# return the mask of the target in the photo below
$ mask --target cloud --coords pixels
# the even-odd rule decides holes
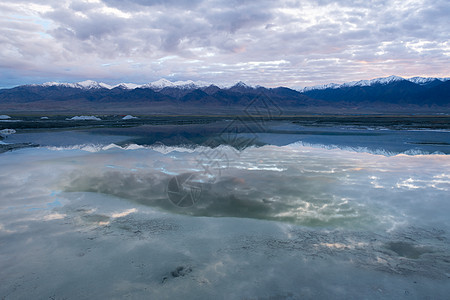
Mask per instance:
[[[195,79],[228,84],[241,79],[251,84],[297,86],[372,78],[394,74],[402,76],[448,76],[450,46],[448,41],[450,4],[446,1],[429,2],[420,0],[394,1],[328,1],[324,0],[298,1],[234,1],[212,0],[181,1],[107,0],[46,1],[4,0],[0,5],[0,44],[0,68],[21,83],[21,77],[34,78],[38,81],[48,78],[71,81],[89,78],[114,83],[121,81],[149,82],[163,77],[174,80]],[[263,62],[286,61],[281,67]]]
[[[111,7],[115,7],[122,10],[133,11],[139,11],[146,7],[153,7],[157,6],[170,7],[176,7],[186,9],[196,8],[198,4],[202,2],[202,0],[103,0],[102,2]]]

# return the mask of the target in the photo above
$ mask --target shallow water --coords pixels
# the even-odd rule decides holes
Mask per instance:
[[[427,145],[431,149],[403,154],[395,145],[404,145],[404,133],[389,132],[389,142],[376,144],[378,148],[372,148],[351,131],[352,141],[339,144],[315,135],[320,141],[313,143],[299,139],[299,134],[267,133],[258,136],[259,141],[240,150],[228,145],[213,148],[205,146],[148,146],[126,142],[140,135],[102,134],[70,131],[69,139],[63,140],[64,133],[31,133],[14,135],[17,142],[41,141],[42,147],[21,149],[0,154],[0,296],[7,299],[36,298],[166,298],[181,297],[204,299],[281,299],[354,298],[379,299],[425,298],[444,299],[450,293],[450,221],[447,216],[450,209],[450,156],[441,154],[439,146]],[[445,140],[448,136],[440,135],[435,141]]]

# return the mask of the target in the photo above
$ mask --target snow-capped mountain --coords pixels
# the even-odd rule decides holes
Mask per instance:
[[[166,87],[172,87],[176,85],[170,81],[166,79],[162,78],[162,79],[146,84],[142,85],[143,88],[151,88],[162,89]]]
[[[407,80],[414,83],[422,85],[427,84],[433,81],[438,80],[442,82],[450,80],[450,78],[443,78],[423,77],[412,77],[414,78],[405,79]]]
[[[84,89],[108,89],[119,88],[128,90],[132,90],[138,88],[148,88],[159,91],[167,87],[187,90],[207,87],[213,84],[202,81],[194,81],[190,80],[184,81],[177,81],[173,82],[163,78],[156,81],[145,84],[125,83],[121,83],[114,85],[110,85],[102,82],[98,82],[91,80],[87,80],[75,83],[69,83],[49,82],[42,84],[33,84],[30,86],[41,86],[45,87],[56,86]],[[306,92],[316,90],[334,89],[354,87],[360,87],[376,85],[385,85],[396,82],[405,80],[420,85],[426,85],[436,80],[443,82],[450,80],[450,78],[417,77],[408,78],[404,78],[392,75],[388,77],[365,80],[354,81],[340,84],[331,83],[295,89],[300,92]],[[240,81],[235,84],[230,86],[220,85],[215,85],[222,89],[255,88]]]
[[[114,85],[88,80],[76,83],[64,83],[50,82],[40,85],[27,85],[6,89],[0,89],[0,110],[23,110],[24,103],[28,109],[40,111],[53,107],[58,111],[62,108],[72,111],[79,110],[83,112],[82,108],[103,111],[107,106],[109,111],[118,110],[130,114],[146,112],[155,113],[171,111],[199,113],[220,111],[229,109],[236,110],[242,113],[242,109],[252,103],[252,99],[259,99],[258,95],[264,94],[285,111],[318,112],[356,112],[360,111],[379,112],[411,112],[415,111],[432,112],[450,112],[450,78],[429,78],[415,77],[407,79],[396,76],[350,82],[342,84],[329,84],[317,87],[303,89],[301,92],[284,87],[268,88],[261,86],[250,86],[240,81],[232,86],[222,87],[203,82],[185,81],[173,82],[163,79],[143,85],[128,83],[122,83]]]
[[[172,82],[166,79],[160,79],[160,80],[143,85],[140,87],[146,88],[150,88],[156,90],[160,90],[167,87],[177,88],[184,89],[194,89],[204,87],[211,85],[211,84],[206,82],[200,81],[195,81],[195,82],[191,80],[184,81],[180,81]]]
[[[97,89],[104,88],[109,89],[113,88],[113,87],[107,84],[100,82],[101,83],[94,81],[90,80],[86,80],[81,82],[75,83],[67,83],[49,82],[39,85],[31,85],[34,86],[41,86],[45,87],[56,86],[85,89]]]
[[[379,85],[384,85],[399,81],[403,81],[404,80],[409,81],[413,83],[423,85],[435,80],[438,80],[442,82],[450,80],[450,78],[435,78],[427,77],[429,78],[419,77],[415,77],[407,79],[397,76],[392,75],[392,76],[382,78],[378,78],[370,80],[362,80],[349,82],[341,84],[337,84],[333,83],[323,85],[319,85],[297,89],[301,92],[305,92],[315,90],[333,89],[353,87],[357,87]]]
[[[90,80],[86,80],[86,81],[79,82],[76,84],[82,87],[82,88],[89,89],[97,89],[104,88],[109,89],[113,88],[109,85],[101,82],[100,83],[95,81]]]
[[[112,86],[112,88],[118,88],[125,89],[129,90],[141,87],[142,85],[137,84],[133,83],[122,83]]]
[[[231,86],[233,87],[240,88],[253,88],[253,87],[248,85],[242,81],[237,82],[235,85]]]
[[[172,82],[166,79],[161,79],[156,81],[145,84],[125,83],[121,83],[114,85],[110,85],[102,82],[98,82],[91,80],[87,80],[80,82],[72,83],[47,82],[40,85],[33,84],[32,86],[41,86],[45,87],[56,86],[73,88],[86,89],[102,89],[100,88],[109,89],[118,88],[125,89],[148,88],[156,90],[160,90],[166,87],[170,87],[184,89],[193,89],[206,87],[212,84],[207,82],[201,81],[192,81],[192,80]]]

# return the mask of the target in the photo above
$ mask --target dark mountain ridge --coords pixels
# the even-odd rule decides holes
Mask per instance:
[[[290,112],[314,112],[318,113],[343,112],[418,112],[422,111],[433,112],[450,112],[450,80],[433,80],[414,82],[397,77],[390,77],[383,80],[361,84],[345,85],[329,87],[311,88],[299,91],[284,87],[270,88],[260,87],[251,87],[242,82],[228,88],[223,88],[213,85],[202,87],[193,86],[183,87],[170,86],[156,89],[144,86],[131,89],[120,86],[109,88],[98,85],[94,88],[86,88],[76,85],[26,85],[13,88],[0,90],[0,109],[6,111],[39,111],[43,109],[51,110],[53,105],[55,110],[106,111],[117,109],[131,111],[136,110],[142,112],[159,112],[160,108],[164,107],[166,111],[183,111],[187,112],[206,111],[213,113],[225,108],[238,111],[250,105],[259,105],[263,107],[277,107]]]

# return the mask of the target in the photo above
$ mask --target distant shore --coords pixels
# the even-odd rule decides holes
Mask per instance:
[[[122,114],[87,114],[83,115],[73,114],[45,113],[28,113],[22,112],[9,114],[10,118],[5,120],[0,120],[0,130],[9,128],[18,129],[46,129],[100,127],[132,127],[144,125],[175,125],[206,124],[219,121],[230,120],[253,121],[257,120],[266,121],[284,121],[291,122],[305,126],[338,125],[377,126],[403,126],[410,129],[418,128],[441,129],[450,129],[450,115],[442,114],[330,114],[281,115],[277,116],[264,114],[242,115],[141,115],[137,114],[128,119]],[[96,117],[93,119],[88,119],[77,118],[81,116]]]

